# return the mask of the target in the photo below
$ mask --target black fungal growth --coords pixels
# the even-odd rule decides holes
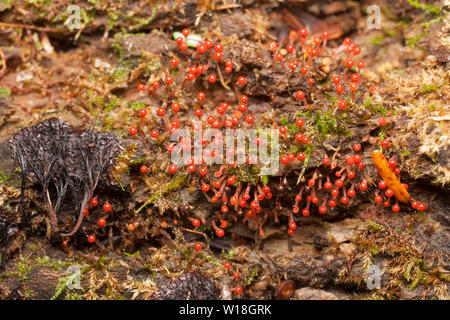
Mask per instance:
[[[218,290],[211,278],[204,276],[198,272],[194,272],[172,279],[170,283],[161,287],[159,291],[153,295],[153,299],[158,300],[214,300],[219,299]]]
[[[8,240],[17,230],[16,224],[14,222],[12,218],[8,215],[6,210],[1,207],[0,208],[0,271],[2,267],[5,259],[5,255],[4,255],[7,245]]]
[[[22,129],[14,134],[11,141],[11,146],[14,157],[21,169],[22,176],[21,203],[23,203],[23,196],[26,185],[27,179],[30,178],[41,186],[47,212],[50,218],[51,230],[51,235],[59,234],[64,237],[69,237],[76,233],[80,226],[83,219],[83,212],[95,189],[108,170],[119,149],[119,142],[113,133],[92,131],[80,132],[74,129],[68,124],[57,118],[51,118],[36,125]],[[63,202],[70,199],[74,202],[76,211],[74,215],[77,219],[75,225],[69,233],[59,233],[58,217]]]

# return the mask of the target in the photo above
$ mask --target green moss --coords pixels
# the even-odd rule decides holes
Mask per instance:
[[[45,267],[50,268],[54,270],[61,270],[61,269],[69,266],[71,262],[67,261],[61,261],[59,260],[57,261],[48,257],[49,256],[42,256],[44,257],[35,258],[33,261],[33,266],[36,267]]]
[[[21,255],[15,267],[14,275],[21,279],[22,281],[26,281],[28,278],[28,274],[32,271],[32,267],[29,261],[27,260]]]
[[[237,175],[239,181],[244,182],[255,184],[256,184],[259,179],[261,170],[258,166],[244,164],[238,167],[232,168],[233,170],[234,168],[234,174]],[[231,174],[233,171],[228,170]]]
[[[407,156],[411,154],[411,152],[407,150],[403,150],[401,153],[402,155],[406,157]]]
[[[118,20],[118,16],[113,12],[108,12],[108,16],[112,21],[116,21]]]
[[[83,9],[81,9],[80,12],[80,16],[84,22],[81,24],[88,25],[90,21],[93,21],[95,17],[95,13],[94,11],[88,12],[87,10]]]
[[[116,52],[119,56],[120,59],[124,57],[124,51],[125,53],[123,46],[116,42],[115,42],[111,44],[112,47]]]
[[[140,164],[144,162],[146,159],[146,157],[140,157],[142,158],[138,158],[130,160],[128,163],[129,166],[134,165]]]
[[[134,109],[141,109],[145,107],[147,105],[144,102],[135,100],[135,101],[130,102],[128,103],[128,107]]]
[[[81,288],[78,281],[80,276],[80,274],[76,273],[71,273],[66,276],[59,278],[56,286],[54,295],[49,300],[56,300],[65,293],[65,300],[81,300],[82,297],[74,290],[80,290],[84,292],[83,288]]]
[[[313,118],[313,113],[309,111],[299,112],[301,111],[296,111],[295,115],[297,116],[295,117],[301,117],[303,119],[309,120]]]
[[[444,17],[443,16],[439,16],[439,17],[433,19],[427,22],[422,23],[421,26],[425,28],[429,28],[432,24],[438,23],[442,21],[443,21]]]
[[[131,67],[126,65],[121,65],[116,68],[113,71],[110,76],[109,82],[112,84],[120,84],[125,82],[128,81],[130,74]]]
[[[14,176],[22,170],[20,169],[22,168],[18,167],[14,170],[15,171],[9,174],[5,174],[0,168],[0,184],[4,184],[10,186],[13,184],[11,183]]]
[[[268,184],[269,180],[268,181],[268,176],[264,175],[262,177],[261,175],[261,180],[266,186]]]
[[[292,145],[290,148],[290,152],[293,153],[297,153],[301,151],[299,150],[301,150],[299,146],[295,145]]]
[[[66,292],[65,300],[84,300],[84,296],[79,294],[75,292],[68,292],[67,294]]]
[[[128,39],[128,38],[133,37],[140,37],[146,35],[145,33],[131,33],[123,32],[119,32],[115,34],[113,39],[117,42]]]
[[[98,260],[97,264],[98,262],[98,266],[100,269],[104,267],[105,266],[106,258],[107,257],[103,256]]]
[[[315,121],[318,132],[321,138],[326,138],[330,136],[330,134],[336,132],[337,127],[337,123],[336,119],[332,114],[330,110],[326,111],[322,116],[321,111],[317,111]]]
[[[382,116],[386,116],[387,114],[387,109],[382,105],[374,103],[371,101],[370,97],[368,97],[365,102],[365,108],[370,111],[373,112],[381,114]]]
[[[334,107],[336,104],[338,100],[339,99],[335,96],[331,94],[327,93],[326,94],[327,99],[329,102],[329,104],[327,104],[331,107]]]
[[[32,294],[32,290],[28,288],[26,288],[25,292],[25,296],[28,300],[30,298]]]
[[[384,16],[388,18],[390,20],[396,20],[396,16],[389,8],[385,3],[381,3],[381,10]]]
[[[431,111],[435,111],[436,110],[436,106],[433,104],[429,104],[428,106],[428,110]]]
[[[129,28],[130,31],[142,29],[144,27],[148,26],[155,18],[158,11],[159,5],[158,1],[154,1],[153,5],[153,9],[151,14],[149,17],[145,18],[136,18],[135,20],[135,24],[130,27]]]
[[[438,86],[428,86],[424,85],[421,87],[423,92],[425,93],[429,93],[434,92],[440,89],[439,88]]]
[[[415,7],[416,8],[422,9],[429,13],[433,14],[438,15],[441,13],[440,9],[432,5],[424,4],[423,4],[416,0],[408,0],[409,4]]]
[[[3,0],[4,6],[5,4],[6,9],[10,9],[11,8],[11,4],[13,0]]]
[[[227,253],[225,250],[222,250],[222,255],[227,259],[231,259],[229,260],[233,259],[234,255],[234,249],[230,249]]]
[[[158,59],[152,59],[146,63],[145,74],[146,76],[150,76],[151,74],[156,72],[161,69],[161,61]]]
[[[3,88],[5,87],[1,88],[0,89],[0,98],[7,99],[11,96],[11,90],[8,88]]]
[[[303,165],[297,181],[297,184],[299,184],[305,172],[309,165],[311,154],[313,149],[313,145],[311,144],[309,144],[306,148],[305,153],[304,151],[305,156],[305,160],[303,161]]]
[[[149,204],[153,202],[160,197],[166,193],[170,191],[174,191],[179,189],[184,186],[187,182],[189,178],[188,174],[185,174],[174,177],[166,185],[162,187],[160,191],[157,192],[150,196],[148,200],[140,207],[136,210],[136,213],[138,213],[145,207]]]
[[[49,7],[52,1],[50,0],[29,0],[25,2],[28,4],[38,4],[42,6]]]
[[[383,30],[388,37],[393,38],[397,38],[399,34],[399,30],[395,28],[391,29],[384,28]]]
[[[369,41],[370,43],[378,46],[379,45],[381,45],[385,38],[385,37],[384,33],[383,35],[378,36],[370,39]]]
[[[110,95],[109,100],[109,101],[104,104],[105,106],[104,111],[109,111],[113,110],[117,108],[121,105],[121,99],[118,97],[114,95]],[[99,101],[103,101],[103,98],[101,97],[100,96],[101,100]]]
[[[250,276],[247,281],[247,285],[250,285],[258,275],[258,268],[256,267],[254,267]]]
[[[427,37],[429,34],[429,32],[424,32],[426,33],[422,33],[412,38],[406,39],[406,44],[410,46],[411,48],[415,48],[418,47],[418,43],[423,37]]]
[[[140,251],[141,250],[138,250],[133,253],[130,253],[124,252],[124,256],[125,255],[129,257],[136,258],[134,259],[139,259],[141,258]]]
[[[104,118],[103,121],[104,124],[103,129],[105,131],[111,131],[111,128],[114,123],[114,119],[110,118]]]
[[[369,220],[368,223],[368,224],[372,231],[377,232],[375,233],[384,232],[385,230],[385,229],[382,225],[375,222]]]

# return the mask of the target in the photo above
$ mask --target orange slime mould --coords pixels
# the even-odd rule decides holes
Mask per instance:
[[[380,175],[387,185],[393,192],[395,197],[400,201],[406,203],[411,199],[411,197],[406,189],[402,184],[394,173],[389,166],[388,162],[384,156],[380,151],[377,150],[372,153],[372,158],[374,163],[377,168]]]

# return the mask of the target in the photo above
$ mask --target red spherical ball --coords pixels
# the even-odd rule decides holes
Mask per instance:
[[[219,237],[223,237],[225,235],[225,231],[223,229],[219,228],[218,230],[217,228],[216,235]]]
[[[98,204],[98,200],[96,198],[92,198],[90,201],[90,205],[93,207],[96,207]]]
[[[304,120],[300,118],[299,117],[296,121],[296,125],[299,127],[302,127],[304,124]]]
[[[387,148],[389,147],[389,140],[387,139],[385,139],[381,141],[381,146],[386,149]]]
[[[136,127],[130,127],[129,129],[129,133],[134,136],[135,135],[136,135],[138,130],[137,129]]]
[[[172,58],[170,61],[170,64],[174,67],[176,67],[178,64],[178,60],[176,58]]]
[[[95,235],[89,235],[87,239],[89,243],[93,243],[97,240],[96,239]]]
[[[208,76],[208,81],[211,83],[215,83],[216,81],[216,76],[213,74],[212,74]]]
[[[193,221],[192,219],[192,224],[195,228],[196,227],[200,226],[200,222],[201,223],[199,219],[194,219]]]
[[[302,91],[297,91],[295,95],[297,99],[301,100],[304,99],[305,95],[306,94]]]
[[[104,218],[99,218],[97,224],[101,227],[105,226],[106,224],[106,219]]]
[[[241,85],[245,85],[247,81],[247,79],[245,77],[241,76],[238,78],[238,83]]]
[[[140,168],[140,172],[144,174],[148,172],[148,167],[146,165],[142,165]]]
[[[107,212],[111,211],[112,207],[110,203],[108,202],[106,202],[103,206],[103,210]]]
[[[170,165],[168,169],[169,173],[173,174],[177,172],[177,166],[173,164],[174,165]]]
[[[139,114],[141,117],[145,117],[147,114],[147,110],[143,108],[139,110]]]

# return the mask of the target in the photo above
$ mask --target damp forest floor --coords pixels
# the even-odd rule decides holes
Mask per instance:
[[[156,1],[150,6],[148,1],[71,1],[81,8],[81,29],[67,29],[67,2],[10,0],[0,2],[0,232],[0,260],[0,299],[349,299],[448,299],[450,239],[450,76],[450,8],[441,6],[439,1],[376,1],[382,18],[379,28],[367,29],[369,1]],[[401,169],[401,177],[414,199],[426,203],[427,209],[422,212],[405,208],[397,213],[373,202],[374,194],[325,215],[314,214],[298,219],[295,235],[287,235],[287,223],[267,222],[262,237],[242,223],[233,223],[221,239],[206,225],[193,232],[191,223],[183,214],[187,211],[198,217],[207,218],[220,209],[212,207],[208,199],[192,189],[187,176],[179,175],[173,178],[166,174],[168,165],[159,155],[155,146],[137,145],[128,133],[129,123],[139,109],[149,106],[156,110],[160,102],[135,89],[138,83],[153,83],[161,68],[161,56],[167,58],[179,53],[171,34],[188,27],[192,33],[220,40],[246,78],[258,82],[244,92],[254,102],[252,110],[258,120],[265,117],[267,108],[289,120],[295,118],[297,105],[286,92],[294,91],[274,74],[253,73],[260,61],[251,54],[272,41],[286,43],[290,30],[298,26],[317,31],[333,26],[333,37],[329,45],[336,47],[348,36],[361,48],[366,66],[361,75],[377,88],[377,94],[354,107],[364,110],[358,117],[366,120],[349,122],[339,130],[334,130],[333,113],[326,113],[310,119],[316,126],[318,152],[311,158],[317,160],[329,144],[338,159],[346,159],[345,147],[362,142],[370,150],[388,135],[391,139],[390,157],[395,157]],[[9,143],[13,132],[56,116],[79,131],[89,129],[114,132],[121,142],[121,153],[108,178],[100,183],[95,192],[101,202],[109,200],[115,216],[104,229],[96,228],[99,240],[90,245],[86,239],[102,215],[101,207],[91,211],[76,236],[65,246],[49,240],[49,221],[39,186],[28,184],[24,194],[23,206],[29,223],[25,228],[20,219],[20,167],[14,162]],[[238,94],[231,82],[223,81],[208,92],[216,99],[210,109]],[[370,168],[366,179],[373,185],[380,180],[367,151],[363,157]],[[288,169],[273,181],[287,177],[294,187],[299,168]],[[388,129],[379,129],[376,123],[381,115],[389,121]],[[149,166],[149,174],[143,177],[138,170],[143,162]],[[368,286],[377,271],[379,287]],[[243,294],[229,293],[237,286],[243,287]],[[73,220],[65,215],[60,224],[70,224]],[[203,243],[202,251],[193,249],[196,242]],[[232,264],[231,270],[223,268],[226,261]],[[8,230],[4,221],[13,221]],[[325,99],[319,105],[334,103]],[[287,222],[287,214],[279,218]],[[316,162],[311,161],[310,173]]]

